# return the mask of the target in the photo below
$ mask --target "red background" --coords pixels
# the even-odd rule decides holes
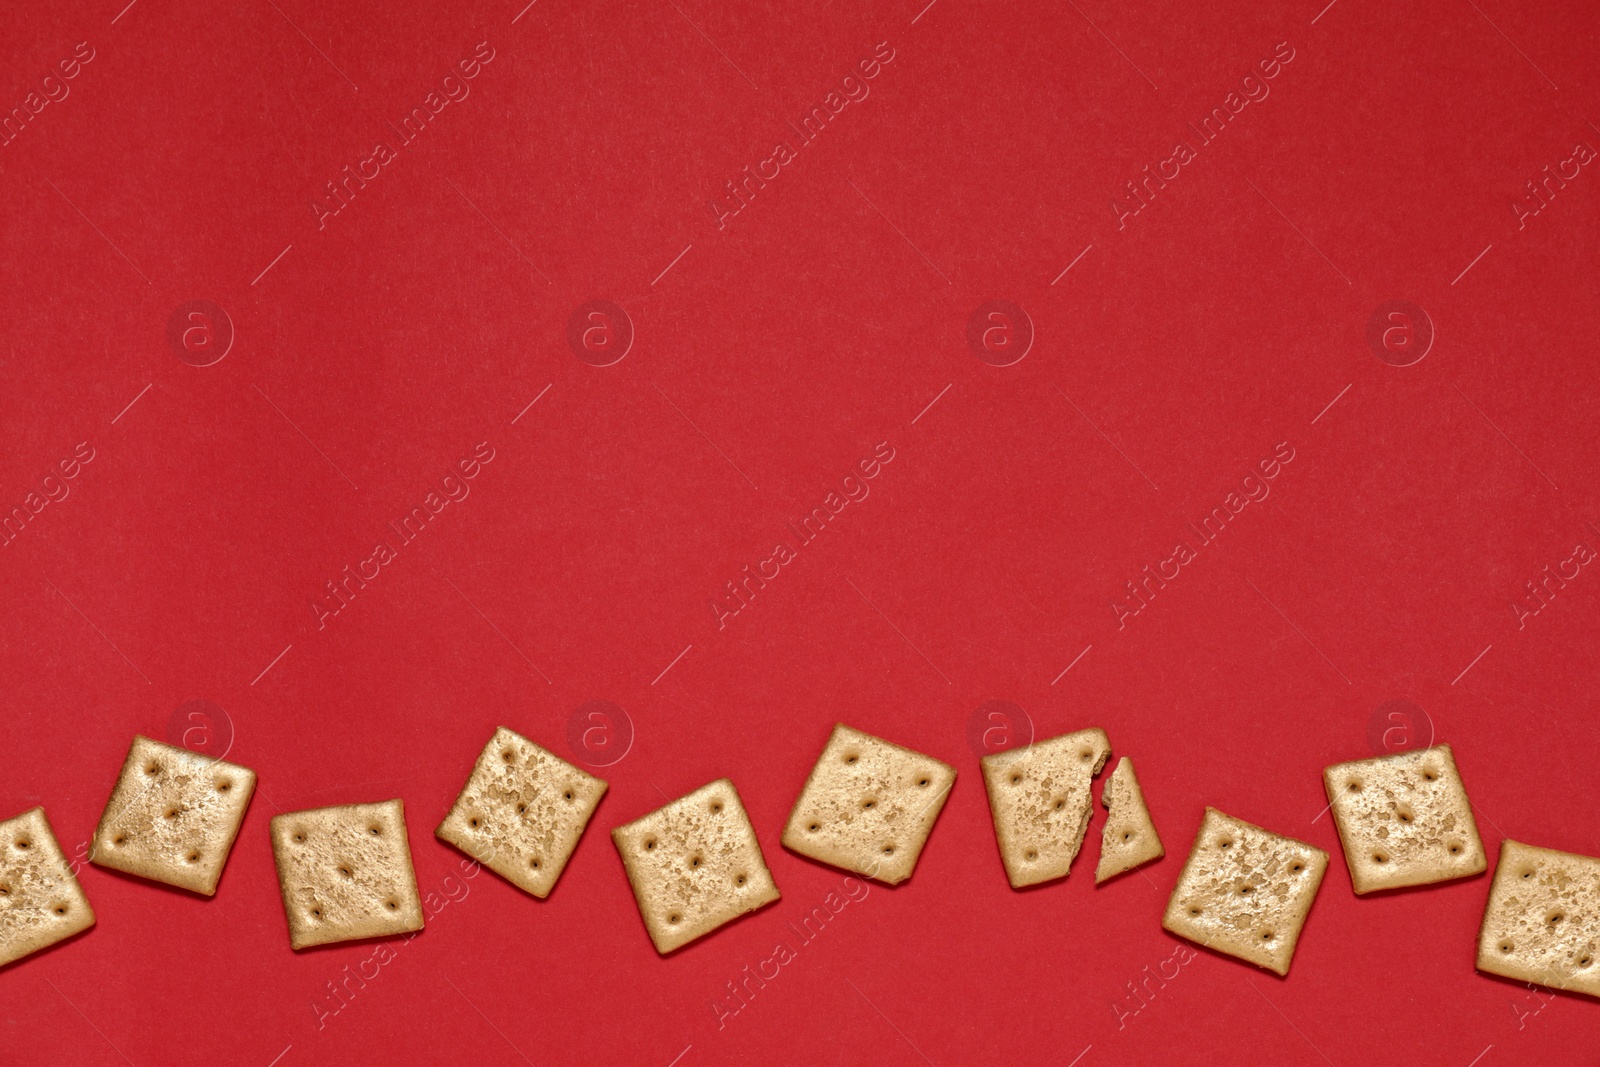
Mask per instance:
[[[1585,571],[1519,628],[1513,600],[1596,529],[1595,260],[1600,178],[1587,167],[1520,229],[1511,201],[1582,142],[1600,146],[1595,8],[1575,0],[1181,4],[819,3],[732,8],[698,1],[383,4],[305,0],[9,3],[0,15],[8,109],[83,40],[96,56],[1,154],[1,503],[16,506],[83,440],[96,456],[0,553],[0,817],[43,803],[69,854],[89,837],[135,731],[163,738],[173,709],[193,698],[220,704],[260,786],[214,900],[85,867],[96,929],[0,973],[0,1058],[17,1063],[947,1064],[1569,1062],[1600,1021],[1597,1003],[1475,974],[1472,958],[1488,878],[1356,900],[1323,807],[1321,767],[1370,754],[1368,720],[1386,700],[1411,700],[1455,751],[1492,857],[1502,837],[1600,855],[1593,791],[1598,577]],[[1041,737],[1098,724],[1137,765],[1168,857],[1097,888],[1098,817],[1071,878],[1028,893],[1006,887],[967,730],[974,709],[996,698],[1026,707]],[[953,762],[961,775],[912,880],[851,904],[738,1014],[719,1020],[711,1004],[842,880],[777,844],[788,809],[836,719]],[[464,891],[323,1025],[312,1004],[374,945],[290,952],[265,825],[275,811],[403,797],[422,892]],[[637,735],[560,884],[539,903],[490,874],[446,884],[461,856],[431,836],[495,725],[506,724],[569,758],[568,717],[595,698],[623,706]],[[1335,854],[1287,981],[1203,950],[1138,1007],[1127,986],[1174,952],[1158,918],[1206,803]],[[648,942],[607,831],[723,774],[739,786],[784,899],[663,960]],[[320,630],[308,603],[481,441],[496,457],[415,542]],[[708,602],[885,440],[896,456],[821,536],[720,630]],[[725,229],[705,203],[886,40],[895,58]],[[483,40],[496,58],[322,230],[309,203]],[[1296,457],[1218,539],[1121,629],[1111,603],[1283,441]],[[1107,205],[1282,42],[1295,59],[1123,229]],[[568,315],[593,298],[622,304],[637,333],[625,360],[597,369],[567,347]],[[994,368],[967,348],[967,319],[990,298],[1021,304],[1037,332],[1026,359]],[[167,345],[168,316],[195,298],[221,305],[238,334],[225,360],[194,368]],[[1425,308],[1438,334],[1421,363],[1389,366],[1365,339],[1375,308],[1401,298]]]

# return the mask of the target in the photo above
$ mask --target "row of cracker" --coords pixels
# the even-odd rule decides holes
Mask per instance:
[[[421,930],[423,918],[400,799],[279,814],[269,825],[291,944],[294,949]],[[791,812],[781,843],[796,853],[890,884],[909,879],[957,776],[954,767],[838,723]],[[611,832],[657,952],[668,953],[780,897],[734,784],[722,778]],[[1324,782],[1355,893],[1434,883],[1481,873],[1488,863],[1449,745],[1326,767]],[[212,896],[256,785],[253,770],[136,736],[91,843],[90,862]],[[1285,975],[1328,864],[1325,851],[1208,808],[1162,919],[1171,933]],[[608,785],[503,726],[489,740],[437,835],[536,898],[549,895]],[[1479,934],[1477,966],[1488,972],[1600,997],[1600,860],[1506,840]],[[1106,733],[1094,727],[988,756],[981,763],[1001,858],[1013,888],[1065,877],[1081,847],[1093,809],[1092,783],[1111,755]],[[0,824],[0,966],[92,927],[95,917],[40,807]],[[1108,778],[1100,798],[1107,809],[1097,883],[1165,855],[1129,758],[1122,757]]]

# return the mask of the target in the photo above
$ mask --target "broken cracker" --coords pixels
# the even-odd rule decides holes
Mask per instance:
[[[1329,862],[1324,851],[1306,843],[1280,836],[1208,806],[1191,852],[1171,896],[1162,921],[1164,930],[1284,976],[1289,969],[1300,934]]]
[[[1101,852],[1095,875],[1097,884],[1165,855],[1164,849],[1152,821],[1130,759],[1122,757],[1108,778],[1102,792],[1102,802],[1109,814],[1103,828]]]
[[[613,829],[612,835],[634,893],[641,917],[658,952],[663,955],[781,897],[768,869],[755,834],[732,781],[725,778],[710,783],[630,823]]]
[[[1094,804],[1090,785],[1109,757],[1110,744],[1102,728],[1089,728],[983,757],[981,764],[1002,861],[1013,889],[1066,877],[1084,838]]]
[[[270,832],[292,947],[296,950],[318,945],[422,930],[424,923],[408,842],[402,800],[396,799],[385,802],[329,807],[276,815],[270,822]]]
[[[1476,967],[1481,971],[1553,988],[1600,996],[1600,858],[1523,844],[1507,839],[1503,840],[1478,939]]]
[[[42,807],[38,807],[0,823],[0,967],[46,948],[95,925],[95,915],[59,845]]]
[[[1486,869],[1487,861],[1472,811],[1448,744],[1329,766],[1324,770],[1324,783],[1355,893],[1434,883],[1480,873]]]
[[[840,724],[836,725],[797,800],[781,838],[784,846],[807,857],[890,884],[898,884],[910,877],[954,782],[956,769],[936,759]]]
[[[472,772],[450,812],[436,830],[436,835],[535,897],[545,898],[554,887],[608,786],[606,782],[565,761],[512,730],[500,726],[480,754]]]
[[[92,863],[209,896],[213,896],[255,788],[256,773],[249,769],[136,735],[131,743],[123,768],[99,821],[88,857]]]

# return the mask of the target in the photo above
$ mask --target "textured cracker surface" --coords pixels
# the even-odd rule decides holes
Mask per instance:
[[[1093,808],[1092,782],[1109,757],[1110,745],[1102,728],[1092,728],[1062,735],[1023,747],[985,756],[981,763],[1001,857],[1011,885],[1016,889],[1066,876],[1082,844]]]
[[[143,737],[135,735],[119,777],[97,827],[88,858],[94,864],[213,896],[257,782],[254,771]]]
[[[664,955],[746,913],[777,900],[781,897],[768,869],[755,834],[732,782],[725,778],[713,782],[633,822],[613,829],[612,837],[622,859],[644,923],[658,952]]]
[[[48,947],[94,925],[95,916],[55,838],[42,806],[0,823],[0,967]]]
[[[1504,840],[1479,935],[1476,967],[1480,970],[1549,987],[1600,996],[1600,859]]]
[[[1432,883],[1481,873],[1488,864],[1470,805],[1448,744],[1430,748],[1329,766],[1324,771],[1324,782],[1355,893],[1361,894],[1377,890]]]
[[[335,942],[403,933],[423,929],[423,915],[410,854],[401,799],[386,802],[332,807],[281,814],[271,819],[270,830],[292,948],[298,949]]]
[[[513,731],[501,726],[484,748],[453,808],[436,830],[435,834],[535,897],[544,898],[550,893],[577,845],[594,810],[608,787],[606,782],[565,761]]]
[[[909,878],[957,775],[954,769],[943,762],[841,724],[836,724],[793,809],[781,839],[784,846],[802,855],[893,885]]]
[[[1122,757],[1107,781],[1102,793],[1102,802],[1109,813],[1103,830],[1101,854],[1096,872],[1097,884],[1164,855],[1164,849],[1151,819],[1130,759]]]
[[[1283,837],[1208,807],[1192,850],[1169,901],[1162,923],[1167,931],[1282,975],[1287,975],[1300,932],[1325,873],[1328,855],[1314,846]]]

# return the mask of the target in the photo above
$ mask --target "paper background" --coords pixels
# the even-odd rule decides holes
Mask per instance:
[[[1600,578],[1585,567],[1534,615],[1512,606],[1596,533],[1595,266],[1600,179],[1591,163],[1520,221],[1512,202],[1600,137],[1595,9],[1577,2],[1175,4],[621,3],[72,2],[0,10],[6,108],[62,87],[1,151],[1,504],[54,495],[0,548],[0,816],[44,804],[69,854],[89,838],[133,733],[218,745],[260,773],[260,788],[214,900],[85,868],[97,928],[0,974],[1,1058],[13,1063],[956,1064],[1571,1062],[1600,1021],[1600,1006],[1475,974],[1474,943],[1489,878],[1357,901],[1321,793],[1321,767],[1431,735],[1453,745],[1492,858],[1502,837],[1600,855],[1593,787]],[[1016,894],[1002,876],[968,727],[996,699],[1025,708],[1038,737],[1098,724],[1137,766],[1169,855],[1096,889],[1099,819],[1069,880]],[[912,881],[850,903],[734,1016],[712,1006],[843,878],[780,848],[781,824],[833,722],[842,720],[956,764],[961,775]],[[487,873],[457,882],[459,855],[431,837],[483,743],[503,723],[570,758],[572,716],[596,699],[624,709],[634,737],[561,884],[541,903]],[[275,811],[403,797],[420,888],[447,903],[342,1006],[325,989],[377,946],[290,952],[265,827]],[[1206,803],[1329,850],[1334,857],[1287,981],[1203,951],[1138,1006],[1129,989],[1179,948],[1158,920]],[[724,774],[749,808],[784,899],[665,960],[654,954],[607,831]],[[310,606],[483,441],[495,457],[335,615]],[[596,299],[624,308],[634,337],[620,362],[605,355],[568,345],[569,318]],[[1023,308],[1034,336],[1023,360],[1004,346],[969,348],[969,320],[994,299]],[[408,145],[391,129],[483,41],[493,55]],[[711,602],[782,542],[795,557],[721,625]],[[382,140],[396,155],[320,224],[313,202]],[[795,153],[737,214],[707,204],[784,141]],[[1184,139],[1195,157],[1121,220],[1111,202]],[[1136,615],[1112,607],[1183,539],[1196,554]],[[1417,312],[1374,349],[1368,323],[1391,300],[1423,309],[1435,338],[1416,364]],[[836,90],[859,93],[805,145],[791,126]],[[847,489],[859,495],[804,544],[784,528]],[[1190,129],[1236,91],[1239,114],[1207,145]],[[1187,524],[1262,491],[1204,546]],[[223,309],[235,337],[218,363],[219,318],[172,317],[197,299]],[[842,483],[881,442],[894,456],[871,480]],[[623,734],[582,712],[594,759]],[[1243,480],[1281,446],[1294,456],[1269,482]],[[894,58],[841,90],[881,41]],[[94,57],[59,80],[80,41]],[[58,477],[81,441],[94,459]]]

